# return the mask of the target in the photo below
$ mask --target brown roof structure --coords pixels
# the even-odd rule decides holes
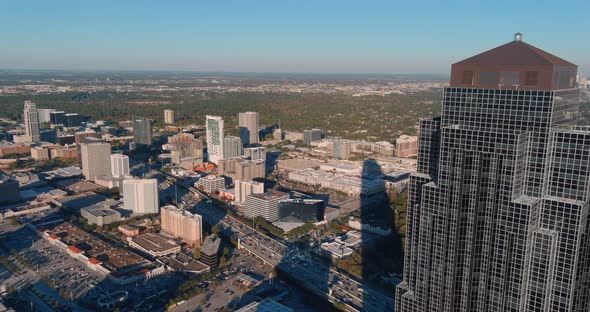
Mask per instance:
[[[574,88],[577,65],[574,64],[522,41],[522,34],[516,33],[513,41],[453,64],[451,74],[451,87],[460,87],[496,89],[554,90]]]

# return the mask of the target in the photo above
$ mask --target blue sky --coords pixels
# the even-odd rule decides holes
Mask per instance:
[[[584,73],[590,74],[590,1],[477,1],[417,1],[323,0],[226,1],[220,0],[198,1],[116,1],[4,0],[0,5],[0,68],[37,69],[232,71],[263,72],[391,73],[448,73],[452,63],[511,40],[514,32],[522,32],[525,41],[577,64]]]

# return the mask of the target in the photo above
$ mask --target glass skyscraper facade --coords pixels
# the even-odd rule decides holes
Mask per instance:
[[[577,66],[523,42],[519,33],[514,41],[453,65],[450,86],[443,91],[442,117],[420,121],[418,172],[411,175],[403,282],[396,289],[396,311],[408,312],[439,311],[588,311],[588,296],[590,281],[590,260],[588,218],[590,171],[590,128],[576,125],[577,106],[580,102],[580,93],[573,83]]]

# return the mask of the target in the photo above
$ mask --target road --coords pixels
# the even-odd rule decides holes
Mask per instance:
[[[332,302],[336,299],[345,304],[352,311],[364,311],[371,312],[392,311],[394,304],[393,298],[385,295],[360,282],[332,269],[321,263],[309,257],[303,257],[297,247],[289,247],[282,243],[255,230],[248,225],[218,209],[213,208],[213,204],[206,204],[202,200],[190,209],[201,215],[205,221],[211,224],[216,224],[235,235],[240,240],[240,246],[273,267],[277,266],[294,278],[302,282],[305,287]],[[190,192],[198,194],[209,201],[215,201],[211,197],[195,188],[178,183],[179,186],[187,188]],[[176,177],[161,173],[174,179]]]

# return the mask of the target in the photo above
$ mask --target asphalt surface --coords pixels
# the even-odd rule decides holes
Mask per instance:
[[[239,220],[228,215],[210,204],[200,201],[195,204],[190,210],[199,214],[210,224],[217,224],[222,228],[239,238],[241,247],[245,249],[271,266],[277,266],[297,280],[301,281],[305,287],[332,302],[337,300],[347,305],[350,310],[374,312],[392,311],[394,306],[394,299],[364,284],[330,268],[323,264],[309,257],[305,257],[297,247],[290,247],[253,229]],[[211,199],[208,195],[201,192],[193,187],[188,187],[191,192],[200,194],[202,198]],[[189,202],[185,209],[191,207]]]

